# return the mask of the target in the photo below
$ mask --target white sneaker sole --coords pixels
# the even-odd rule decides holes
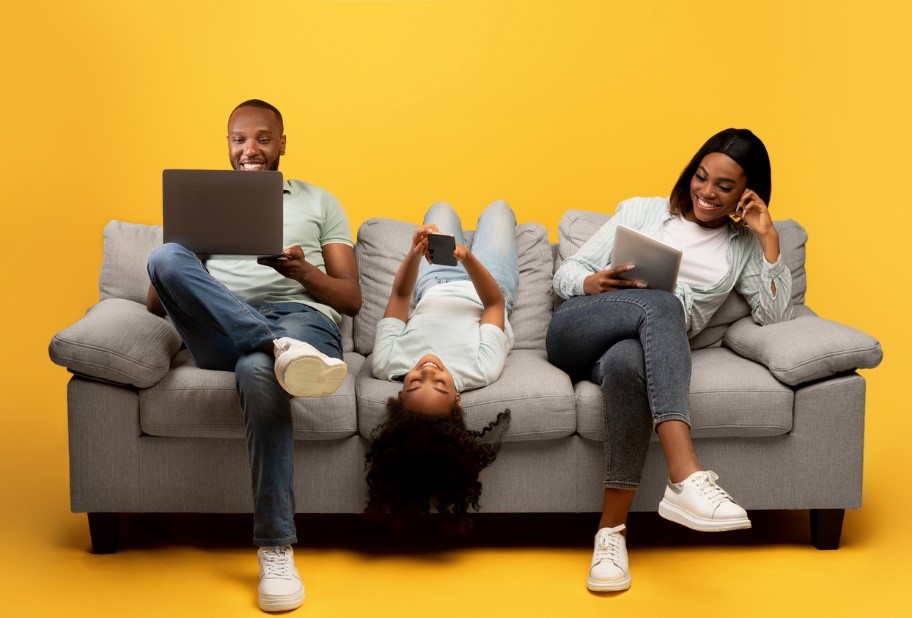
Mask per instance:
[[[590,591],[599,592],[611,592],[627,590],[631,584],[631,577],[628,575],[625,579],[614,582],[603,582],[587,578],[587,587]]]
[[[751,528],[750,518],[744,518],[719,520],[708,519],[696,516],[663,498],[659,505],[658,512],[661,517],[697,531],[712,532],[719,532]]]
[[[304,589],[302,588],[299,592],[286,595],[259,595],[258,603],[261,610],[269,612],[287,611],[295,609],[301,606],[304,600]]]
[[[278,358],[275,365],[275,372],[280,385],[290,394],[296,397],[321,397],[331,395],[341,386],[347,374],[348,368],[344,361],[323,356],[303,355],[295,356],[285,353]]]

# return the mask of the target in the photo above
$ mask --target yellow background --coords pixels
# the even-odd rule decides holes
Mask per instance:
[[[809,230],[808,304],[822,316],[854,326],[880,339],[886,355],[881,368],[863,373],[868,381],[864,506],[847,514],[842,550],[824,553],[796,544],[653,547],[632,553],[634,588],[611,600],[586,593],[583,583],[590,550],[468,550],[438,563],[399,557],[359,559],[357,552],[298,552],[309,593],[304,615],[419,615],[516,614],[699,611],[706,604],[736,614],[897,612],[905,601],[912,536],[908,522],[909,343],[908,310],[909,253],[911,8],[902,0],[853,2],[620,1],[616,2],[277,1],[3,2],[2,95],[0,99],[0,202],[3,211],[0,403],[0,538],[3,542],[0,615],[255,615],[253,551],[242,543],[212,553],[191,544],[91,557],[84,516],[68,513],[65,371],[49,362],[45,348],[53,333],[76,321],[96,299],[102,227],[108,219],[160,223],[160,169],[167,167],[226,167],[226,115],[241,99],[264,98],[284,111],[289,146],[282,171],[327,188],[340,198],[355,229],[366,217],[387,216],[416,221],[432,200],[448,200],[470,221],[491,199],[506,198],[524,221],[541,221],[556,239],[556,224],[566,208],[611,210],[626,196],[667,194],[683,165],[710,134],[729,126],[748,126],[765,141],[774,163],[772,209],[776,218],[795,218]]]

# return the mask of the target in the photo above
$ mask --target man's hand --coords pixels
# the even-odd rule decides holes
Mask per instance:
[[[318,301],[327,305],[346,315],[355,316],[360,309],[362,301],[358,272],[353,247],[343,243],[330,243],[322,247],[326,273],[305,260],[303,249],[298,245],[294,245],[284,250],[282,257],[257,258],[258,263],[272,268],[284,276],[298,282]]]
[[[625,264],[591,274],[584,279],[583,287],[585,295],[595,295],[607,292],[630,288],[645,288],[646,284],[641,281],[620,278],[619,275],[634,268],[634,264]]]
[[[305,260],[303,249],[298,244],[283,250],[283,257],[266,257],[257,259],[258,264],[271,267],[284,276],[298,281],[302,281],[308,269],[315,268]]]

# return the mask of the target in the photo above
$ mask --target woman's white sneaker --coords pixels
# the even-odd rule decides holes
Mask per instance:
[[[293,551],[290,545],[270,547],[261,547],[258,551],[260,574],[258,589],[258,602],[261,609],[268,612],[285,611],[295,609],[303,604],[305,594],[303,584],[294,563]]]
[[[602,528],[596,533],[594,551],[587,582],[588,589],[592,591],[621,591],[629,588],[631,583],[625,537],[621,532],[626,529],[624,524],[611,528]]]
[[[716,484],[719,477],[713,471],[697,471],[680,483],[668,482],[663,499],[660,503],[658,511],[661,517],[699,531],[723,531],[750,528],[751,524],[746,512],[728,493]]]
[[[327,396],[335,392],[343,382],[347,374],[347,366],[344,361],[325,355],[310,344],[287,337],[274,340],[274,352],[276,359],[274,367],[278,381],[285,391],[296,397],[318,397]]]

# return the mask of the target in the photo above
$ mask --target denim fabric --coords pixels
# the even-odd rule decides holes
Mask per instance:
[[[511,313],[519,283],[518,256],[515,237],[516,217],[506,202],[499,200],[487,206],[479,218],[470,250],[492,275],[505,298],[507,313]],[[416,285],[416,302],[420,300],[426,290],[439,283],[468,280],[469,276],[462,265],[450,266],[430,264],[423,258],[420,263]],[[430,207],[424,218],[424,224],[436,224],[441,233],[454,235],[457,244],[466,245],[461,221],[453,208],[446,203],[438,202]]]
[[[309,343],[328,356],[342,358],[341,334],[335,323],[322,313],[304,304],[291,302],[253,306],[243,301],[210,275],[194,254],[180,245],[169,243],[156,248],[149,257],[148,272],[162,303],[188,348],[197,366],[204,369],[234,371],[244,415],[254,503],[254,544],[264,546],[282,545],[297,542],[294,521],[295,504],[293,490],[293,436],[289,396],[276,380],[271,343],[273,339],[286,336]]]
[[[549,360],[576,380],[589,379],[601,385],[605,404],[606,442],[606,487],[632,489],[638,486],[646,456],[651,431],[663,421],[679,420],[689,424],[688,403],[691,369],[691,359],[681,302],[672,294],[661,290],[634,289],[608,292],[593,296],[579,296],[567,300],[553,314],[546,341]]]

